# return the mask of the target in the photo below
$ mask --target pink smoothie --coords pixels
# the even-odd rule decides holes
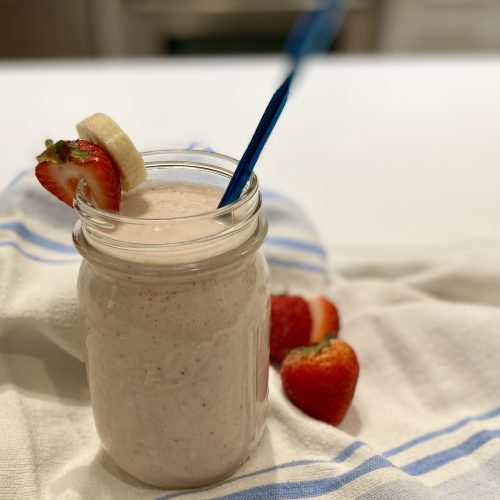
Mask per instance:
[[[96,245],[102,252],[122,260],[118,270],[84,261],[79,280],[80,323],[86,354],[86,363],[96,427],[104,447],[121,467],[135,477],[151,484],[167,488],[193,487],[215,481],[231,473],[245,461],[262,434],[267,393],[268,359],[268,278],[265,260],[259,251],[234,260],[227,257],[243,242],[252,237],[252,227],[216,241],[203,242],[204,236],[232,224],[232,220],[209,218],[182,222],[179,218],[215,210],[222,193],[216,188],[186,183],[160,184],[147,183],[123,198],[121,214],[140,219],[173,218],[172,222],[124,224],[112,229],[113,236],[126,241],[155,243],[197,241],[172,252],[127,252]],[[139,272],[145,262],[176,264],[195,261],[201,257],[214,257],[217,262],[211,267],[164,272],[160,268],[154,273]]]

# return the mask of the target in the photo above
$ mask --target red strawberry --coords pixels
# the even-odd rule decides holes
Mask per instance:
[[[309,343],[316,343],[321,341],[327,333],[332,333],[336,337],[340,327],[340,322],[338,310],[334,304],[324,297],[316,297],[308,300],[312,319],[312,329]]]
[[[308,303],[304,298],[296,296],[278,295],[271,298],[271,319],[270,342],[270,351],[271,359],[278,362],[282,361],[288,351],[294,348],[309,344],[310,333],[312,324]]]
[[[345,415],[352,400],[358,377],[359,367],[356,355],[353,349],[345,341],[328,336],[322,342],[308,347],[296,349],[288,354],[281,365],[281,374],[284,390],[289,399],[304,412],[313,417],[333,425],[338,425]]]
[[[108,153],[101,148],[90,142],[78,139],[74,141],[62,140],[55,143],[51,141],[46,142],[47,149],[36,158],[39,162],[35,170],[35,174],[42,186],[72,208],[78,182],[83,178],[87,182],[89,199],[97,208],[113,211],[119,210],[121,195],[121,184],[119,171]]]

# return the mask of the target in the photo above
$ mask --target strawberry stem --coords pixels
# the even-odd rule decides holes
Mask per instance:
[[[312,354],[319,354],[324,348],[329,346],[334,336],[330,331],[325,336],[320,342],[304,347],[300,347],[295,349],[290,352],[296,353],[306,357]]]

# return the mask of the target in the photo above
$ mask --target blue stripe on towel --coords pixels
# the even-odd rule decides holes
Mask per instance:
[[[21,248],[17,243],[10,241],[0,241],[0,247],[10,247],[14,248],[21,254],[25,257],[31,260],[42,263],[49,264],[57,264],[55,265],[64,264],[77,264],[81,261],[76,259],[68,260],[61,260],[59,259],[55,260],[43,258],[30,253]]]
[[[223,483],[226,484],[235,481],[276,470],[281,469],[314,464],[337,463],[341,463],[351,456],[356,450],[364,445],[364,443],[360,441],[355,441],[348,446],[338,455],[331,460],[317,460],[309,459],[293,461],[270,467],[257,471],[232,478],[231,478]]]
[[[197,142],[191,142],[187,147],[188,150],[192,150],[196,149],[197,146],[201,146],[201,144]],[[204,148],[199,148],[200,150],[208,152],[216,152],[210,147],[202,147]]]
[[[326,258],[326,252],[320,245],[291,238],[285,237],[279,237],[268,235],[264,242],[267,244],[288,247],[295,250],[305,251],[304,252],[316,254],[323,258]]]
[[[375,470],[385,468],[396,468],[389,460],[379,454],[368,459],[358,466],[347,472],[341,474],[320,479],[291,482],[277,483],[262,485],[235,492],[224,496],[216,497],[217,500],[249,500],[255,498],[280,498],[285,499],[308,498],[327,494],[337,490],[349,483]],[[439,468],[455,460],[471,454],[493,439],[500,437],[500,429],[479,431],[461,444],[454,446],[435,454],[427,456],[400,469],[412,476],[419,476]]]
[[[482,430],[474,434],[462,443],[439,452],[425,457],[402,467],[403,471],[413,476],[417,476],[422,475],[434,470],[462,457],[469,455],[488,442],[496,438],[500,438],[500,429]]]
[[[13,178],[7,185],[4,189],[3,191],[6,191],[10,189],[16,185],[23,177],[33,172],[33,170],[26,170],[22,171]]]
[[[338,455],[331,460],[323,460],[307,459],[288,462],[238,476],[234,476],[224,481],[223,485],[244,479],[274,471],[280,469],[290,468],[307,465],[316,464],[322,464],[341,463],[351,456],[356,450],[365,445],[366,444],[360,441],[355,441],[349,445]],[[187,491],[182,491],[182,492],[166,495],[159,498],[156,500],[167,500],[191,494],[193,492]],[[212,487],[207,487],[194,490],[193,491],[197,493],[201,493],[212,489]]]
[[[260,189],[262,197],[266,200],[270,200],[274,199],[279,200],[285,200],[294,204],[293,200],[291,200],[285,196],[280,193],[273,191],[265,189]]]
[[[336,457],[333,461],[333,462],[338,463],[344,462],[346,460],[357,450],[366,444],[360,441],[355,441],[347,447],[345,448],[343,452]]]
[[[275,200],[286,202],[288,204],[293,206],[301,211],[298,204],[293,198],[288,197],[288,196],[276,191],[260,187],[260,191],[264,201],[268,201]]]
[[[8,222],[0,223],[0,230],[7,230],[12,231],[25,240],[37,246],[56,252],[67,254],[76,254],[77,250],[73,246],[55,241],[40,235],[27,228],[21,221],[10,221]],[[274,257],[267,257],[268,262],[271,264],[284,266],[322,274],[326,272],[323,267],[299,261],[287,260]],[[274,238],[274,243],[297,248],[302,248],[306,252],[311,251],[316,253],[325,252],[319,246],[286,238]],[[20,251],[20,245],[11,245]],[[48,259],[39,259],[39,262],[48,262]],[[32,255],[27,252],[23,251],[25,256]]]
[[[500,413],[500,406],[485,413],[472,417],[462,419],[457,423],[443,429],[429,433],[390,450],[382,455],[375,455],[350,471],[339,475],[317,480],[313,480],[262,485],[238,491],[217,499],[233,499],[237,500],[263,497],[268,498],[303,498],[297,495],[316,496],[331,492],[373,470],[380,468],[391,467],[405,472],[411,476],[417,476],[425,474],[455,460],[473,453],[482,446],[493,439],[500,437],[500,429],[480,431],[461,443],[398,468],[387,459],[388,454],[393,455],[436,437],[452,432],[472,421],[479,421],[497,417]],[[243,475],[230,478],[222,484],[226,484],[280,469],[296,467],[314,464],[339,463],[346,460],[365,444],[360,441],[355,441],[345,448],[341,453],[331,460],[298,460],[262,469]],[[212,490],[212,488],[196,489],[191,492],[180,492],[160,497],[158,500],[166,500],[195,493]],[[315,491],[309,495],[309,491]]]
[[[34,232],[29,229],[20,221],[12,221],[10,222],[0,223],[0,230],[7,230],[15,232],[17,235],[35,245],[54,251],[65,253],[75,254],[76,250],[73,245],[68,245],[49,239]]]
[[[349,471],[341,474],[320,479],[280,483],[269,484],[258,486],[219,497],[214,497],[218,500],[251,500],[257,498],[269,498],[292,499],[310,498],[327,494],[335,491],[339,489],[358,478],[376,470],[393,466],[388,460],[380,456],[375,456],[368,459],[361,464]]]
[[[304,459],[303,460],[299,460],[285,463],[278,465],[270,467],[242,475],[230,478],[223,483],[226,484],[259,475],[274,471],[280,469],[292,468],[300,466],[315,464],[326,463],[330,462],[326,460],[322,460]],[[172,497],[165,497],[168,498],[174,498]],[[182,496],[180,495],[174,495],[177,496]]]
[[[45,237],[29,229],[21,221],[12,221],[4,223],[0,223],[0,229],[12,231],[25,240],[44,249],[65,254],[77,254],[76,249],[71,245],[65,244]],[[275,237],[271,235],[266,238],[266,244],[284,247],[320,256],[326,259],[326,251],[320,245],[287,237]],[[283,259],[276,257],[268,257],[268,262],[271,264],[324,275],[326,274],[326,269],[319,265],[288,259]],[[32,170],[24,170],[14,177],[5,189],[7,190],[13,187],[25,176],[32,173]],[[294,203],[293,201],[277,193],[270,191],[264,191],[264,195],[267,197],[285,200],[290,203]],[[43,258],[35,259],[40,262],[54,263],[55,261]],[[18,243],[9,245],[21,251],[21,248]],[[194,142],[188,146],[189,150],[195,147],[199,144]],[[21,253],[27,257],[33,254],[23,250]]]
[[[387,451],[383,453],[386,458],[397,454],[419,444],[427,441],[436,437],[450,433],[462,427],[471,422],[489,419],[500,415],[500,407],[496,408],[478,416],[470,417],[465,418],[450,426],[436,431],[425,434],[410,441]]]
[[[324,267],[311,264],[303,262],[295,261],[273,257],[267,256],[266,258],[269,264],[282,266],[317,273],[324,275],[326,274],[326,270]]]

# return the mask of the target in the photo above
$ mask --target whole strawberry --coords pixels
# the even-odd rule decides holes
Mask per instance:
[[[297,296],[278,295],[271,298],[271,318],[270,341],[270,353],[271,359],[277,362],[281,362],[284,358],[289,350],[309,344],[312,323],[310,311],[308,303],[304,298]]]
[[[107,152],[89,141],[79,139],[74,141],[66,140],[61,140],[54,143],[50,140],[46,142],[47,149],[36,158],[39,162],[35,170],[35,174],[41,185],[66,204],[72,207],[77,187],[81,179],[85,179],[87,186],[87,192],[92,203],[99,208],[114,211],[119,209],[121,197],[121,185],[120,174],[114,162]]]
[[[342,340],[334,338],[328,335],[322,342],[303,348],[295,349],[287,355],[281,366],[281,374],[284,390],[287,396],[296,406],[309,415],[332,425],[338,425],[345,416],[353,397],[359,373],[359,364],[355,353],[351,346]]]

